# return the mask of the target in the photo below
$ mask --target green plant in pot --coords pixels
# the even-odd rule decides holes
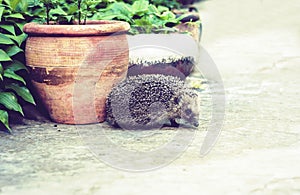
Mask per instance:
[[[130,66],[128,71],[129,75],[133,75],[145,72],[150,72],[157,73],[162,72],[174,75],[172,72],[176,71],[179,69],[183,75],[179,77],[184,77],[190,74],[197,60],[198,43],[200,39],[201,25],[199,18],[195,18],[189,11],[182,11],[177,15],[174,11],[167,7],[161,5],[157,6],[146,0],[136,0],[131,4],[120,2],[116,2],[109,5],[100,12],[95,14],[93,17],[99,19],[114,19],[123,20],[129,23],[131,26],[128,37],[130,52]],[[171,63],[175,66],[168,67]],[[173,70],[174,67],[177,69]],[[164,64],[164,66],[159,65]]]
[[[26,77],[28,72],[24,61],[24,43],[26,36],[22,30],[23,26],[26,21],[26,16],[25,12],[27,7],[26,5],[26,1],[16,0],[11,1],[7,0],[0,1],[0,130],[7,130],[11,132],[10,124],[14,118],[13,116],[19,117],[24,115],[23,106],[30,104],[36,104],[27,86],[27,82]]]
[[[43,9],[46,17],[36,17],[35,21],[46,20],[45,24],[29,23],[24,26],[24,30],[28,35],[25,52],[26,56],[26,63],[29,68],[32,82],[38,92],[42,98],[52,120],[59,123],[74,124],[85,124],[105,121],[105,103],[106,97],[113,85],[121,80],[126,76],[129,57],[126,33],[130,27],[128,23],[120,21],[96,20],[88,21],[89,14],[93,14],[93,8],[99,1],[90,0],[64,1],[56,1],[44,0],[41,2],[36,2],[31,12],[41,14]]]
[[[178,32],[188,32],[187,30],[183,31],[177,26],[183,24],[183,19],[187,19],[190,14],[188,11],[180,13],[180,16],[177,15],[168,7],[160,5],[156,5],[147,0],[136,0],[131,4],[123,2],[115,2],[110,4],[105,8],[99,10],[101,11],[96,13],[90,18],[95,19],[105,19],[112,20],[110,19],[122,20],[128,22],[131,26],[129,33],[134,35],[137,34],[149,33],[164,34]],[[188,22],[185,24],[191,26],[192,22],[198,29],[200,24],[199,17],[195,22],[193,17],[191,20],[185,20],[184,23]],[[196,40],[199,38],[195,36]]]

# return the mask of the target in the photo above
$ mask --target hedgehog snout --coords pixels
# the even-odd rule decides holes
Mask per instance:
[[[193,126],[198,127],[199,126],[199,122],[195,122],[194,121]]]

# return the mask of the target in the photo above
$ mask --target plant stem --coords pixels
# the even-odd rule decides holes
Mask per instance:
[[[78,23],[80,26],[81,22],[81,0],[78,0]]]
[[[84,22],[84,26],[86,24],[87,18],[85,15]]]
[[[50,22],[49,23],[50,19],[49,20],[50,17],[50,13],[49,15],[50,9],[48,5],[46,5],[46,21],[48,26]]]
[[[87,6],[86,15],[85,13],[84,22],[84,26],[86,23],[87,19],[87,15],[89,12],[89,6]]]

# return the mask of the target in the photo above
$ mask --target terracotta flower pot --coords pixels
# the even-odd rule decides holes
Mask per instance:
[[[178,28],[180,32],[192,32],[189,34],[174,33],[164,34],[148,34],[128,35],[129,46],[130,52],[130,60],[128,72],[127,76],[132,76],[142,74],[160,74],[176,76],[183,80],[193,71],[194,67],[199,61],[199,43],[201,34],[201,30],[198,26],[202,24],[195,24],[194,26],[186,24],[181,24],[175,27]],[[190,30],[196,28],[195,32]]]
[[[186,22],[188,23],[182,23],[174,27],[176,28],[180,31],[179,32],[185,33],[187,32],[196,40],[194,41],[200,42],[202,33],[202,25],[201,23],[197,24],[199,23],[190,23]]]
[[[52,120],[59,123],[72,124],[86,124],[90,123],[103,122],[105,118],[105,100],[113,85],[123,79],[126,75],[128,67],[129,55],[128,44],[126,34],[130,27],[128,23],[119,21],[94,21],[84,25],[48,25],[29,23],[24,26],[24,30],[29,36],[27,40],[25,53],[26,57],[26,63],[30,70],[32,82],[46,107]]]

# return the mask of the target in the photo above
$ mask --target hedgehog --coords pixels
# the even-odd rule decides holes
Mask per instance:
[[[129,77],[112,88],[112,89],[106,100],[106,121],[112,126],[130,130],[142,130],[155,129],[167,126],[177,127],[181,124],[186,126],[197,127],[199,118],[198,101],[198,96],[195,90],[188,88],[180,78],[168,75],[154,74],[146,74],[142,75],[138,75]]]

